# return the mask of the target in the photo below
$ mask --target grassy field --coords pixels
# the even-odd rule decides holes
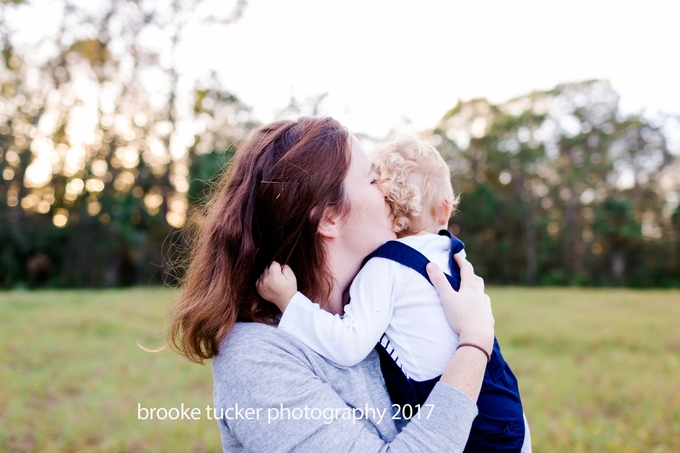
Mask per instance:
[[[171,352],[147,353],[137,348],[136,341],[151,347],[162,343],[161,324],[173,292],[163,289],[93,291],[0,292],[0,452],[221,452],[219,433],[215,422],[201,415],[201,420],[138,420],[138,407],[205,407],[212,404],[212,381],[210,367],[191,364]],[[680,452],[680,291],[493,288],[489,290],[494,306],[497,334],[505,356],[518,377],[526,411],[532,430],[534,452]]]

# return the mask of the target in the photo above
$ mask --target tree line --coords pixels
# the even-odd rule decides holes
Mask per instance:
[[[502,284],[552,285],[610,285],[675,287],[680,285],[680,209],[678,205],[680,189],[680,157],[669,149],[669,132],[678,131],[678,117],[669,115],[650,119],[641,114],[624,114],[620,111],[617,94],[606,81],[595,80],[561,85],[546,91],[539,91],[496,105],[483,99],[461,102],[444,116],[429,136],[450,163],[454,173],[454,185],[462,194],[459,215],[453,219],[453,227],[468,244],[477,270],[491,282]]]
[[[12,19],[27,3],[19,0],[0,4],[2,55],[0,70],[0,287],[97,287],[160,283],[182,272],[172,264],[188,245],[182,227],[209,195],[211,186],[248,130],[258,125],[247,104],[228,91],[213,73],[192,81],[184,80],[172,56],[182,42],[184,28],[192,21],[223,28],[239,17],[246,2],[236,2],[236,9],[218,17],[200,8],[202,1],[174,2],[160,9],[150,1],[114,0],[100,2],[88,10],[63,1],[57,29],[29,43],[12,26]],[[463,196],[457,215],[452,218],[449,228],[465,242],[470,258],[488,283],[532,285],[608,285],[680,287],[680,160],[672,132],[680,129],[678,117],[621,113],[617,94],[606,81],[595,80],[562,85],[495,105],[483,98],[458,103],[432,128],[421,133],[437,147],[452,168],[454,188]],[[322,95],[307,108],[294,100],[282,115],[317,111]],[[146,45],[148,35],[167,37],[160,48]]]

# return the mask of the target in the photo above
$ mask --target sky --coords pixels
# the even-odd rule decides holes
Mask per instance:
[[[658,111],[680,113],[680,63],[678,59],[680,2],[672,0],[504,1],[436,1],[400,2],[381,0],[250,0],[241,20],[219,31],[208,27],[189,27],[178,56],[191,72],[209,64],[220,73],[226,87],[254,108],[255,116],[264,122],[274,119],[277,110],[284,108],[293,96],[302,100],[328,92],[321,105],[321,113],[334,116],[353,131],[380,137],[408,119],[416,130],[430,128],[460,99],[482,97],[499,102],[567,82],[598,78],[608,79],[621,96],[621,107],[625,112],[653,114]]]
[[[658,111],[680,114],[680,63],[677,56],[680,39],[680,0],[592,0],[552,1],[520,0],[436,1],[340,0],[249,0],[242,18],[228,26],[208,26],[198,22],[187,25],[175,59],[185,82],[199,78],[214,69],[226,88],[252,107],[256,120],[270,122],[294,97],[301,101],[327,93],[321,104],[319,113],[337,118],[353,132],[383,137],[392,129],[410,123],[415,130],[429,129],[458,101],[480,97],[499,102],[564,83],[597,78],[608,79],[621,96],[621,107],[624,112],[653,114]],[[29,37],[57,26],[60,4],[49,0],[31,0],[35,7],[13,23]],[[205,0],[203,13],[225,18],[233,10],[236,0]],[[95,5],[88,0],[78,0],[84,5]]]

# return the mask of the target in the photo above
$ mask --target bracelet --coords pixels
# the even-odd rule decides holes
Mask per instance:
[[[483,352],[487,358],[487,363],[489,363],[491,358],[489,353],[482,347],[478,345],[470,343],[460,343],[456,349],[457,350],[465,346],[473,347]]]

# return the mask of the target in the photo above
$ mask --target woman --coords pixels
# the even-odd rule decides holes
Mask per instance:
[[[218,419],[224,451],[463,451],[476,410],[475,403],[481,385],[487,359],[493,345],[493,320],[482,280],[474,276],[470,263],[460,258],[462,282],[459,294],[452,291],[440,270],[427,268],[443,299],[451,325],[460,334],[461,342],[472,346],[458,349],[425,405],[400,433],[413,408],[393,408],[386,392],[375,351],[355,367],[343,367],[329,362],[289,335],[276,329],[278,309],[258,296],[254,282],[272,261],[288,264],[298,277],[299,290],[314,300],[326,301],[321,307],[334,314],[342,314],[350,284],[366,255],[393,237],[391,213],[377,185],[378,178],[359,142],[331,118],[302,118],[296,121],[281,121],[259,128],[240,146],[229,173],[225,174],[205,213],[171,326],[171,344],[189,359],[198,362],[213,358],[215,410],[212,416]]]

